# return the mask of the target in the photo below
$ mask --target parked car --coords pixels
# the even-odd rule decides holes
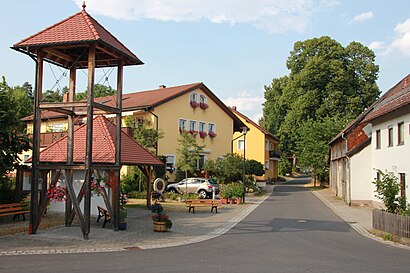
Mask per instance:
[[[179,182],[170,184],[166,186],[166,191],[176,193],[198,193],[199,198],[203,198],[212,197],[213,191],[215,191],[215,194],[219,194],[219,187],[215,180],[208,178],[186,178]]]

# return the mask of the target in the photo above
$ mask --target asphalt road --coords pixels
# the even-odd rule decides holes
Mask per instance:
[[[79,254],[51,255],[7,256],[0,257],[0,272],[151,272],[301,272],[410,272],[410,251],[389,246],[367,238],[360,235],[344,222],[311,193],[302,186],[305,180],[300,179],[286,184],[277,186],[273,194],[247,217],[228,233],[217,238],[199,243],[179,247],[149,250],[132,250],[123,252]]]

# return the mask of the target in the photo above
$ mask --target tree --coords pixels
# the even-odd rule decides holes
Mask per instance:
[[[244,162],[243,160],[243,156],[236,154],[232,154],[230,153],[225,155],[221,158],[214,160],[208,160],[205,164],[204,169],[212,173],[217,179],[221,183],[226,183],[235,182],[243,179],[243,166]],[[264,168],[263,164],[255,160],[251,159],[245,161],[246,171],[245,175],[254,176],[252,175],[260,176],[264,174]]]
[[[128,116],[127,116],[125,120],[125,123],[127,127],[133,128],[133,137],[135,141],[136,141],[145,148],[153,153],[154,153],[154,151],[157,147],[158,140],[162,138],[164,136],[163,132],[157,130],[151,127],[151,123],[147,120],[145,118],[142,122],[136,123],[135,123],[132,117]]]
[[[247,159],[245,165],[246,163],[246,168],[245,168],[247,176],[248,175],[254,176],[253,175],[257,176],[261,176],[265,174],[265,172],[263,164],[253,159]]]
[[[177,149],[177,163],[176,161],[177,168],[185,172],[185,177],[188,178],[188,172],[194,172],[201,154],[205,146],[197,144],[195,136],[188,133],[184,131],[182,131],[178,139],[179,145]]]
[[[116,92],[117,91],[110,86],[108,86],[108,87],[101,84],[95,84],[94,87],[94,96],[95,98],[100,97],[110,96],[115,94]],[[83,92],[77,93],[76,96],[75,101],[84,100],[87,98],[87,90],[86,90]]]
[[[18,129],[22,127],[17,125],[21,122],[16,114],[15,109],[13,93],[13,89],[8,86],[3,76],[2,82],[0,84],[0,160],[0,179],[4,179],[6,174],[15,168],[21,159],[17,155],[30,149],[30,144],[29,140],[25,134],[18,130]]]
[[[280,148],[286,157],[293,157],[293,167],[296,168],[296,157],[300,167],[309,168],[315,166],[314,170],[326,170],[328,153],[327,143],[344,127],[377,99],[380,93],[376,83],[379,67],[374,63],[375,57],[373,51],[357,42],[353,42],[344,47],[328,36],[296,42],[287,60],[287,67],[290,71],[289,75],[273,80],[270,86],[265,86],[265,100],[261,125],[280,138]],[[317,128],[316,132],[311,128]]]

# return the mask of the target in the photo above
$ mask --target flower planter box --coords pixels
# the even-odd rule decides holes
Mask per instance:
[[[153,231],[158,232],[167,232],[168,230],[166,226],[166,222],[153,222]]]
[[[227,204],[228,203],[228,199],[226,198],[221,198],[220,201],[221,204]]]

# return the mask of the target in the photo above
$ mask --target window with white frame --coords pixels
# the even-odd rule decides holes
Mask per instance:
[[[197,102],[198,94],[194,92],[190,94],[190,102]]]
[[[189,125],[189,129],[192,133],[193,132],[197,131],[197,122],[193,120],[190,120]]]
[[[199,122],[199,132],[206,132],[206,123],[204,122]]]
[[[175,155],[167,155],[166,158],[166,170],[170,172],[173,172],[175,169],[175,165],[176,159]]]
[[[388,128],[388,147],[392,147],[393,145],[393,128],[394,127],[390,126]]]
[[[200,103],[207,103],[207,101],[205,95],[202,95],[201,93],[200,98]]]
[[[199,157],[197,161],[197,169],[199,170],[203,170],[205,162],[205,155],[199,155]]]
[[[245,145],[245,141],[243,139],[239,139],[237,142],[237,150],[244,150]]]
[[[188,123],[186,119],[179,119],[178,124],[178,126],[179,132],[186,131],[187,131],[188,127]]]
[[[403,145],[404,143],[404,122],[400,122],[399,124],[398,122],[398,145]]]
[[[213,123],[209,123],[208,126],[208,132],[211,133],[216,133],[216,125]]]
[[[380,130],[376,130],[376,149],[380,149],[381,147],[381,132]]]

